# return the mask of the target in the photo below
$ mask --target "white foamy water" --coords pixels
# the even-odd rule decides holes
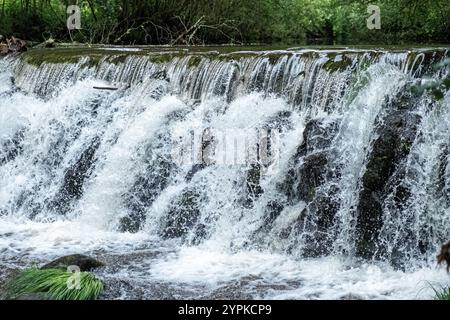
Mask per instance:
[[[448,275],[436,268],[425,268],[410,272],[397,271],[386,265],[371,264],[340,257],[331,257],[318,259],[294,260],[284,255],[264,253],[257,251],[244,251],[235,254],[211,251],[209,247],[205,248],[184,248],[177,254],[173,254],[151,266],[149,271],[153,277],[161,281],[166,280],[187,284],[206,283],[213,287],[219,287],[224,284],[245,278],[256,279],[253,285],[256,297],[263,299],[348,299],[434,299],[434,292],[432,286],[437,288],[448,281]],[[274,288],[264,292],[258,292],[257,287],[265,284],[271,284]],[[276,286],[287,286],[281,289]]]

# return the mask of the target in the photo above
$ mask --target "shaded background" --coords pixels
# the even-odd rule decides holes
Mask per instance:
[[[82,0],[78,1],[56,0],[0,0],[0,34],[8,37],[12,35],[31,41],[39,42],[52,38],[62,42],[75,41],[86,43],[125,44],[238,44],[261,43],[330,44],[373,44],[450,43],[450,5],[448,0],[366,0],[356,1],[334,0],[144,0]],[[82,30],[69,33],[66,27],[66,5],[78,4],[82,11]],[[382,30],[369,30],[366,25],[368,4],[378,5],[381,9]]]

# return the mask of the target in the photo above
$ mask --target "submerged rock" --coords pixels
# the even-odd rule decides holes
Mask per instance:
[[[383,208],[386,198],[404,177],[404,170],[402,170],[402,164],[410,152],[411,147],[415,139],[421,118],[414,110],[417,105],[417,98],[412,96],[409,90],[405,90],[391,101],[387,101],[388,114],[383,119],[379,119],[380,124],[376,130],[376,139],[373,145],[362,181],[362,189],[359,196],[359,203],[357,207],[357,222],[356,226],[357,236],[356,250],[358,255],[370,259],[380,249],[378,239],[383,222]],[[403,203],[410,197],[409,189],[401,188],[396,188],[396,198],[398,202]]]
[[[79,254],[73,254],[75,255],[70,255],[59,258],[41,267],[41,269],[62,269],[66,270],[70,266],[78,266],[81,272],[87,272],[104,266],[104,264],[94,258]]]

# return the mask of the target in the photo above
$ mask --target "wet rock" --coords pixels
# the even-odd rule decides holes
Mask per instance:
[[[204,164],[195,164],[188,173],[185,178],[186,182],[190,182],[196,174],[206,168],[206,165]]]
[[[78,266],[82,272],[88,272],[93,270],[104,266],[104,264],[94,258],[79,254],[73,254],[75,255],[70,255],[59,258],[41,267],[41,269],[62,269],[66,270],[70,266]]]
[[[438,169],[437,193],[438,196],[444,199],[448,206],[450,206],[450,187],[447,183],[448,177],[446,173],[448,169],[449,152],[448,145],[441,145],[440,150],[441,148],[441,155],[439,156]]]
[[[264,225],[266,226],[270,225],[276,220],[283,210],[285,206],[284,205],[284,204],[279,201],[269,201],[266,208],[266,213],[264,219]]]
[[[331,254],[333,249],[334,234],[332,229],[336,213],[339,208],[338,201],[334,198],[333,190],[319,190],[313,201],[306,205],[295,222],[282,233],[289,235],[292,240],[288,248],[289,253],[299,254],[303,257],[309,258],[323,256]]]
[[[185,190],[180,199],[170,208],[168,213],[163,222],[164,226],[161,233],[164,238],[180,238],[186,236],[193,228],[196,224],[200,215],[199,205],[200,201],[199,195],[195,191],[189,190]]]
[[[379,119],[379,124],[376,133],[377,138],[373,145],[362,181],[362,189],[359,196],[359,202],[357,208],[357,255],[367,258],[371,258],[379,248],[378,238],[382,223],[383,206],[386,198],[402,179],[405,173],[402,169],[403,163],[409,153],[416,136],[421,117],[413,112],[418,100],[410,94],[407,89],[392,100],[387,102],[388,115],[383,119]],[[398,188],[396,196],[398,202],[403,204],[409,196],[409,190]]]
[[[121,218],[119,224],[119,231],[122,232],[136,233],[140,231],[144,222],[145,222],[146,218],[145,213],[142,211],[138,211],[136,212],[132,212],[126,216]]]
[[[258,229],[253,233],[252,238],[254,243],[263,243],[265,238],[267,234],[271,229],[274,223],[279,216],[282,212],[285,206],[284,202],[280,200],[272,200],[267,203],[264,214],[263,221]]]
[[[145,170],[137,179],[133,186],[127,193],[124,200],[129,212],[125,217],[121,218],[119,225],[119,230],[122,232],[127,232],[136,233],[141,229],[146,220],[146,212],[161,192],[167,185],[169,180],[172,164],[165,158],[159,156],[155,159],[150,161]]]
[[[354,301],[361,300],[365,300],[364,298],[358,295],[354,294],[347,294],[339,298],[339,300],[345,300]]]
[[[83,193],[83,186],[85,181],[90,175],[92,166],[93,166],[95,158],[95,154],[100,144],[99,139],[95,139],[88,148],[84,151],[76,162],[66,170],[64,177],[62,186],[56,198],[51,205],[53,209],[61,213],[66,213],[69,209],[70,201],[79,199]]]
[[[317,152],[319,153],[312,154],[303,158],[297,166],[289,170],[287,177],[281,187],[291,203],[295,204],[299,201],[311,202],[315,198],[316,192],[316,188],[320,186],[325,180],[325,176],[327,172],[327,168],[326,167],[328,163],[326,152]]]
[[[251,164],[249,169],[248,169],[246,181],[246,186],[247,196],[246,203],[247,207],[250,207],[254,201],[260,197],[263,193],[263,189],[260,185],[261,175],[262,166],[259,164]]]
[[[310,121],[306,126],[304,131],[302,144],[299,147],[294,158],[286,179],[279,187],[286,195],[291,203],[295,203],[299,201],[311,202],[314,198],[316,188],[324,182],[327,172],[328,159],[327,156],[327,150],[331,145],[334,138],[337,132],[337,123],[326,123],[325,125],[321,119],[316,119]]]
[[[15,299],[15,300],[24,301],[37,301],[54,300],[47,294],[49,293],[26,293],[28,294],[24,294],[16,298]]]
[[[329,160],[332,149],[332,143],[338,131],[338,124],[324,119],[313,119],[307,123],[303,136],[303,141],[292,160],[286,179],[279,185],[279,189],[286,195],[288,204],[295,205],[303,201],[305,205],[297,220],[282,233],[294,239],[288,251],[292,252],[297,251],[301,247],[303,256],[312,257],[328,254],[331,250],[332,234],[330,230],[336,213],[338,209],[338,202],[334,197],[337,192],[336,188],[325,183],[335,174]]]
[[[20,272],[20,270],[19,269],[11,268],[5,265],[1,265],[0,268],[1,268],[0,277],[0,300],[3,299],[7,298],[6,288],[9,286],[10,281],[16,277]]]
[[[210,294],[205,297],[205,299],[220,300],[250,300],[253,298],[251,294],[243,292],[243,285],[240,280],[235,282],[224,286],[215,290]]]
[[[22,143],[24,136],[24,132],[25,131],[21,130],[15,134],[12,139],[7,140],[1,147],[0,150],[0,165],[2,165],[6,163],[14,160],[22,151]]]

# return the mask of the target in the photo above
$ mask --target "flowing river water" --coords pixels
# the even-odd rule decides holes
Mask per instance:
[[[280,51],[192,52],[185,50],[106,49],[67,49],[43,50],[0,60],[0,275],[4,279],[10,271],[42,263],[66,254],[83,253],[100,258],[108,265],[95,273],[108,285],[104,299],[232,298],[253,299],[433,299],[433,286],[448,285],[449,279],[444,269],[436,267],[436,255],[441,244],[450,239],[450,93],[438,99],[427,91],[415,91],[416,85],[440,80],[449,76],[449,66],[435,67],[450,56],[447,49],[381,50],[334,49],[326,50],[294,49]]]

